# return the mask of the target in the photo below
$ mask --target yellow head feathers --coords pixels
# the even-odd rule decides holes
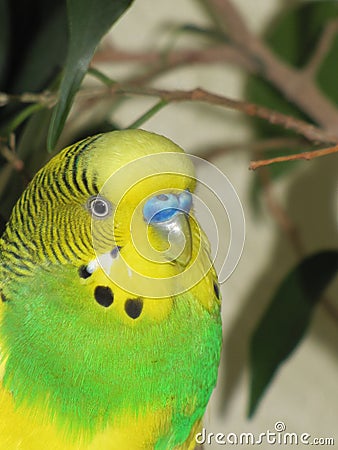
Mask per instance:
[[[171,141],[162,136],[140,130],[125,130],[112,132],[87,138],[65,149],[49,161],[35,176],[27,189],[15,207],[4,237],[9,242],[14,240],[14,233],[20,229],[20,238],[19,243],[22,260],[29,264],[35,260],[41,260],[78,263],[87,263],[98,253],[104,253],[116,246],[121,247],[131,240],[131,225],[136,209],[155,193],[168,192],[194,191],[194,167],[182,149]],[[135,225],[145,226],[141,211]],[[106,205],[93,202],[96,198],[103,198]],[[45,244],[52,240],[55,244],[53,249]],[[108,204],[107,215],[104,210]],[[94,212],[93,205],[98,210]]]

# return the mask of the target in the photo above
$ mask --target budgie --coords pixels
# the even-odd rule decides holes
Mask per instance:
[[[221,345],[220,291],[215,271],[210,261],[209,244],[194,215],[193,200],[196,181],[191,161],[181,148],[163,136],[141,130],[123,130],[89,137],[65,149],[52,158],[34,177],[15,206],[0,241],[1,351],[0,450],[33,450],[192,449],[211,393],[216,384]]]

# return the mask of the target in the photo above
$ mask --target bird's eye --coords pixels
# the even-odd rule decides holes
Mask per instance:
[[[109,201],[102,197],[93,197],[89,199],[88,204],[88,208],[91,213],[93,217],[101,219],[108,217],[111,213],[112,209],[111,205]]]

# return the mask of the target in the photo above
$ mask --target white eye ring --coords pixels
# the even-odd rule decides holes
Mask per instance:
[[[98,196],[94,196],[96,197],[91,197],[88,201],[88,208],[94,218],[103,219],[107,217],[111,214],[112,208],[111,203],[107,200],[105,198]]]

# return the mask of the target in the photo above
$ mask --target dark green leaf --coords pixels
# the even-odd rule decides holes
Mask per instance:
[[[95,0],[68,0],[68,13],[70,32],[70,39],[65,70],[60,89],[59,100],[52,117],[48,138],[48,146],[49,150],[53,149],[64,125],[74,97],[83,79],[96,48],[104,34],[106,33],[115,21],[120,17],[131,4],[133,0]]]
[[[1,89],[10,93],[20,93],[24,90],[40,90],[46,87],[46,79],[42,80],[41,70],[56,70],[52,61],[57,57],[52,52],[57,51],[58,56],[65,43],[67,31],[66,25],[65,0],[56,0],[50,3],[43,0],[36,0],[32,2],[25,0],[0,0],[0,18],[6,21],[5,27],[8,38],[7,46],[6,69]],[[30,78],[29,82],[25,82],[27,67],[35,64],[39,66],[34,74],[37,79]],[[63,58],[57,61],[59,68],[64,62]],[[19,78],[21,81],[20,86],[16,86]],[[2,24],[0,33],[4,33]],[[1,46],[3,44],[1,35]]]
[[[60,72],[65,60],[68,40],[67,26],[66,9],[64,4],[60,4],[48,17],[46,17],[44,23],[40,24],[39,29],[26,52],[25,57],[21,65],[14,78],[13,88],[15,92],[20,93],[27,91],[39,92],[47,87]]]
[[[67,28],[66,5],[64,0],[56,0],[49,5],[43,0],[37,0],[31,3],[24,0],[12,0],[7,2],[8,10],[4,12],[4,18],[0,10],[0,22],[3,17],[6,21],[8,42],[7,47],[7,54],[0,51],[0,59],[5,58],[5,70],[0,70],[1,76],[1,90],[13,94],[20,94],[24,92],[40,92],[49,87],[56,74],[59,74],[64,63],[67,46]],[[17,102],[12,102],[0,109],[0,134],[6,137],[9,131],[15,131],[16,137],[16,142],[18,142],[24,127],[21,123],[24,118],[27,105]],[[0,30],[1,37],[0,46],[5,44],[2,39],[6,34],[1,25]],[[0,0],[0,9],[4,7],[4,0]]]
[[[315,307],[323,292],[338,271],[338,251],[324,251],[310,256],[305,259],[287,275],[279,287],[270,304],[252,336],[250,348],[250,364],[251,380],[250,393],[249,416],[253,415],[265,391],[280,365],[291,353],[300,342],[310,322]]]
[[[9,17],[8,5],[6,0],[0,0],[0,86],[5,76],[6,66],[6,62],[8,53],[9,41],[9,31],[8,27]]]

